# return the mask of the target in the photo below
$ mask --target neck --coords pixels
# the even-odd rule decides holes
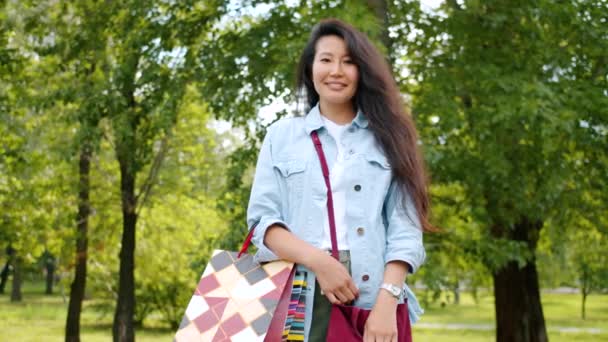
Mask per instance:
[[[342,125],[350,123],[354,119],[356,115],[353,106],[351,102],[340,104],[330,103],[320,100],[319,105],[319,109],[322,114],[330,120],[337,124]]]

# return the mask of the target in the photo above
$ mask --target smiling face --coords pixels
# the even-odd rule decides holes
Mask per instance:
[[[319,38],[316,44],[315,53],[312,69],[312,75],[314,87],[319,96],[320,102],[330,103],[334,105],[342,105],[351,102],[356,92],[358,82],[359,74],[357,66],[353,63],[348,51],[345,41],[340,37],[333,35],[329,35]]]

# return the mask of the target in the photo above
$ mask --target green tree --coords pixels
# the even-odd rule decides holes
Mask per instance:
[[[133,319],[135,304],[135,285],[134,272],[136,228],[139,211],[149,195],[163,160],[171,134],[171,129],[176,120],[177,109],[182,98],[187,84],[193,81],[199,69],[195,67],[195,58],[199,51],[198,41],[204,39],[224,11],[224,1],[211,1],[201,5],[193,1],[183,1],[167,4],[150,1],[134,1],[126,3],[109,3],[111,16],[107,19],[114,31],[108,35],[109,58],[116,62],[106,71],[110,82],[107,87],[110,120],[112,127],[113,144],[119,166],[123,224],[121,244],[118,295],[113,327],[114,341],[134,341]],[[151,165],[146,176],[141,174],[146,165]],[[138,176],[143,178],[137,191]]]
[[[428,234],[425,238],[425,246],[428,257],[423,268],[413,275],[408,277],[411,283],[422,281],[426,287],[422,301],[426,306],[431,301],[439,299],[442,292],[447,290],[451,292],[454,304],[459,304],[461,286],[472,292],[474,300],[478,299],[478,288],[489,286],[489,271],[482,261],[482,256],[485,252],[483,247],[488,245],[480,231],[479,226],[475,221],[462,186],[454,183],[447,185],[438,183],[431,186],[433,217],[433,223],[442,229],[440,233]]]
[[[138,247],[136,257],[139,265],[136,271],[136,322],[142,322],[149,313],[158,312],[172,329],[176,330],[183,317],[185,309],[201,274],[219,238],[227,229],[225,221],[216,208],[216,199],[222,186],[223,177],[222,158],[216,145],[216,134],[208,127],[210,113],[195,86],[190,86],[187,90],[182,103],[179,108],[178,117],[162,168],[158,174],[158,182],[149,201],[141,211],[138,232]]]
[[[43,79],[39,78],[41,65],[36,61],[36,54],[28,47],[37,43],[23,44],[32,37],[23,33],[24,13],[15,12],[14,4],[1,3],[0,15],[3,19],[0,27],[0,54],[2,61],[0,69],[0,169],[0,205],[2,209],[0,237],[4,248],[8,245],[14,250],[12,257],[14,273],[12,291],[12,300],[21,300],[21,290],[22,268],[33,264],[46,250],[56,255],[61,249],[61,243],[49,242],[54,238],[58,238],[70,211],[66,210],[66,202],[58,202],[57,198],[67,191],[69,184],[62,182],[64,174],[70,171],[55,152],[64,141],[53,134],[61,136],[66,133],[65,126],[57,125],[45,111],[46,103],[40,100],[43,87]]]
[[[593,226],[587,226],[588,223],[582,217],[579,224],[574,225],[575,231],[570,242],[572,249],[571,254],[572,264],[577,274],[578,285],[581,295],[581,318],[586,319],[586,303],[588,295],[593,292],[600,292],[608,289],[608,257],[605,251],[608,250],[608,236],[602,233]]]
[[[75,275],[71,287],[66,326],[66,341],[79,341],[80,314],[86,285],[88,225],[90,211],[89,198],[89,179],[90,161],[100,138],[98,124],[104,112],[101,84],[103,84],[99,70],[103,69],[103,36],[96,33],[104,31],[105,15],[104,7],[96,6],[94,2],[85,1],[76,3],[47,3],[39,4],[25,1],[13,4],[11,10],[20,14],[18,21],[19,33],[22,37],[19,43],[21,49],[24,49],[37,58],[31,62],[35,67],[34,71],[38,79],[47,81],[32,105],[41,108],[45,115],[49,115],[55,124],[74,128],[77,133],[64,135],[73,141],[67,143],[68,148],[63,150],[56,149],[52,155],[71,163],[76,160],[78,166],[77,179],[74,190],[78,195],[75,205],[77,211],[74,220],[76,224],[75,245]],[[49,140],[53,141],[61,134],[58,129],[50,133]],[[29,88],[36,88],[40,81],[26,83]]]
[[[591,1],[557,4],[549,1],[531,2],[518,1],[464,2],[446,1],[438,14],[423,12],[415,2],[398,3],[395,10],[411,20],[396,27],[395,32],[400,37],[398,45],[407,51],[399,63],[408,68],[409,74],[403,74],[404,91],[413,95],[413,106],[435,182],[462,184],[474,218],[482,228],[483,241],[487,241],[482,259],[492,271],[497,323],[497,341],[547,341],[547,336],[540,298],[535,252],[540,232],[547,221],[569,206],[577,209],[576,199],[589,184],[571,181],[598,167],[580,156],[605,148],[605,131],[593,132],[585,126],[606,127],[606,117],[599,114],[606,105],[605,55],[602,51],[607,51],[606,40],[597,41],[590,37],[606,37],[605,25],[599,24],[607,5]]]

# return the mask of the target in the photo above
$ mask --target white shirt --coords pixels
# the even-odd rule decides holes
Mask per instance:
[[[339,250],[349,250],[347,238],[347,227],[345,221],[346,195],[345,186],[342,181],[342,175],[344,171],[344,147],[341,140],[342,134],[349,125],[339,125],[321,115],[328,133],[334,138],[337,146],[337,158],[334,164],[330,170],[330,180],[332,191],[334,213],[336,229],[337,244]],[[326,209],[324,212],[324,238],[321,244],[321,248],[331,250],[331,239],[329,221],[329,216]]]

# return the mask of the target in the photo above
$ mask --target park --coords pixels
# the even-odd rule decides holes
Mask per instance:
[[[0,341],[171,341],[213,249],[238,250],[247,234],[246,215],[257,157],[268,126],[280,119],[306,114],[294,85],[296,62],[312,27],[323,18],[340,18],[367,35],[386,57],[408,113],[417,126],[420,147],[430,176],[430,222],[438,229],[424,234],[426,262],[406,279],[425,311],[413,328],[414,341],[495,341],[499,342],[608,341],[608,29],[608,2],[591,0],[552,1],[462,0],[309,0],[58,1],[0,0]]]

